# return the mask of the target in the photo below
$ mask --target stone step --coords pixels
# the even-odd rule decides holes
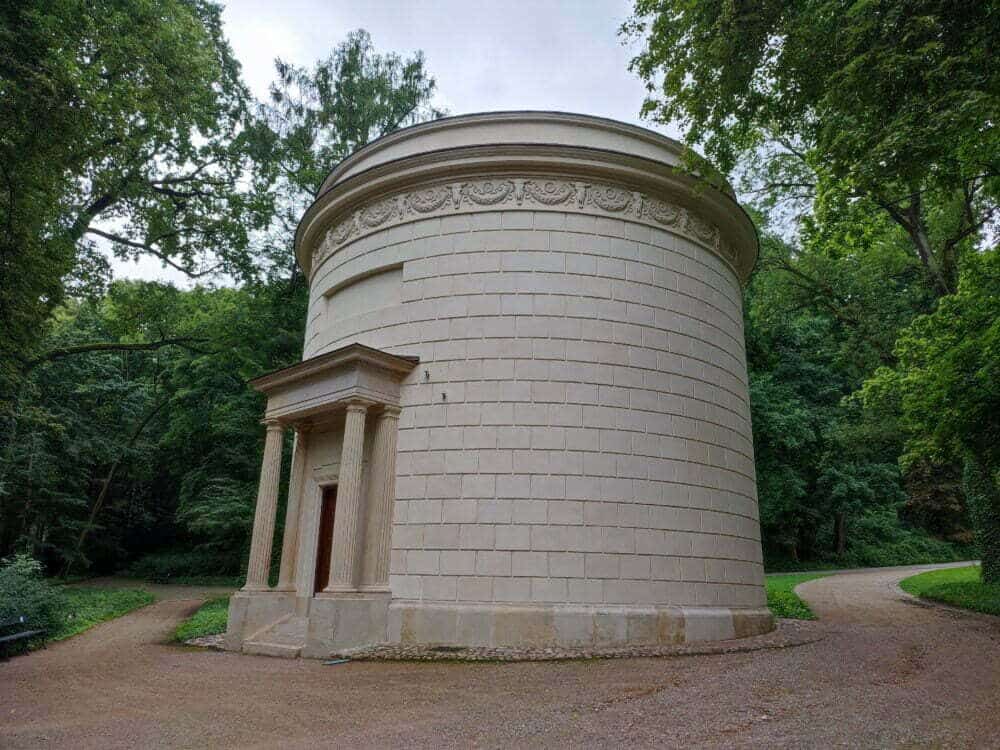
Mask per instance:
[[[249,654],[292,659],[297,658],[300,654],[302,646],[279,643],[274,643],[259,641],[246,641],[243,645],[243,652]]]

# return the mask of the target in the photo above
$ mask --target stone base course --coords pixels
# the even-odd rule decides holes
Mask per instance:
[[[777,628],[763,635],[722,641],[689,643],[670,645],[624,645],[601,647],[526,647],[522,648],[437,646],[425,644],[384,643],[356,649],[341,649],[330,654],[331,658],[345,658],[357,661],[460,661],[481,662],[551,661],[581,659],[614,659],[722,654],[795,647],[820,641],[826,636],[815,623],[781,619]]]
[[[774,618],[767,608],[751,609],[707,607],[544,605],[452,604],[394,600],[389,608],[388,629],[389,641],[404,644],[458,644],[474,647],[607,647],[625,645],[668,645],[706,641],[719,641],[757,636],[774,630]]]

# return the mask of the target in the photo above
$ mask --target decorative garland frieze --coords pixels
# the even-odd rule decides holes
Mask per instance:
[[[377,200],[345,216],[328,230],[314,253],[313,264],[314,268],[339,247],[352,239],[404,221],[468,210],[507,207],[562,208],[579,211],[598,209],[599,213],[632,217],[650,224],[664,226],[709,247],[738,267],[736,247],[721,238],[718,228],[690,209],[647,194],[611,184],[574,181],[556,178],[492,178],[425,187]]]

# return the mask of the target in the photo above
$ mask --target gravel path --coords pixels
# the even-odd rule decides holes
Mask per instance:
[[[331,666],[308,660],[287,661],[163,645],[176,622],[198,606],[198,601],[171,598],[35,654],[0,663],[0,747],[116,748],[121,747],[562,747],[813,747],[1000,748],[1000,620],[918,605],[897,590],[896,583],[912,571],[895,569],[833,576],[805,583],[798,589],[822,619],[811,625],[824,639],[794,648],[722,655],[648,659],[501,664],[359,663]]]

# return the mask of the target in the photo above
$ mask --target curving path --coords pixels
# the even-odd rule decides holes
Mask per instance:
[[[823,619],[812,626],[826,636],[817,643],[783,650],[712,656],[557,663],[485,664],[356,663],[337,666],[202,651],[163,644],[177,621],[198,606],[198,601],[175,598],[191,590],[161,590],[159,595],[173,597],[47,649],[0,664],[0,748],[233,747],[601,747],[811,747],[1000,748],[1000,620],[917,604],[897,589],[897,581],[927,567],[843,573],[803,584],[798,591]]]

